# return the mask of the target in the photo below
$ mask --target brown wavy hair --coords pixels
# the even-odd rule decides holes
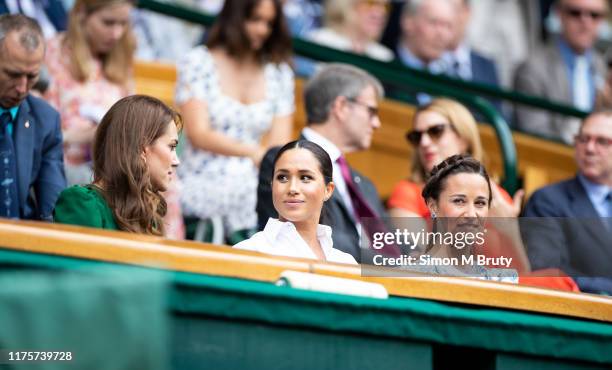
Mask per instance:
[[[74,5],[69,15],[67,31],[63,40],[63,46],[69,55],[71,75],[78,81],[83,82],[90,78],[92,71],[92,53],[82,26],[83,16],[88,17],[92,14],[106,7],[122,3],[135,4],[136,0],[76,0]],[[127,87],[132,76],[132,67],[136,43],[130,24],[117,44],[108,54],[103,57],[103,74],[111,82]]]
[[[225,0],[224,5],[210,31],[206,44],[208,48],[223,47],[232,58],[241,59],[250,53],[251,45],[245,30],[245,23],[252,17],[254,10],[263,0]],[[292,51],[290,34],[285,21],[281,0],[272,0],[276,13],[271,32],[268,38],[263,45],[256,53],[257,60],[262,64],[269,62],[277,64],[289,61]]]
[[[94,184],[98,186],[102,195],[112,210],[119,229],[126,231],[161,236],[165,233],[163,218],[167,211],[167,205],[159,190],[152,185],[148,169],[143,154],[144,149],[165,133],[171,121],[181,130],[182,126],[181,116],[158,99],[142,95],[133,95],[122,99],[113,105],[103,118],[97,129],[93,145],[93,160]]]

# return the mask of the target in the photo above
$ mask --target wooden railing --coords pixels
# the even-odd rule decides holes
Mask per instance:
[[[415,107],[390,100],[385,100],[381,103],[380,114],[383,125],[374,136],[370,150],[349,155],[348,159],[353,166],[373,180],[383,198],[387,198],[397,182],[409,175],[410,156],[412,149],[404,139],[404,135],[410,129]],[[573,148],[520,133],[513,134],[517,149],[520,175],[523,179],[524,187],[528,195],[539,187],[574,176],[576,170]],[[140,93],[156,96],[170,105],[174,105],[174,94],[176,78],[176,71],[174,65],[138,62],[135,67],[136,83],[136,90]],[[482,124],[478,126],[488,160],[487,165],[494,178],[499,178],[503,170],[499,147],[494,131],[490,126]],[[295,138],[307,122],[303,106],[302,91],[303,82],[298,80],[296,86]]]
[[[571,293],[525,286],[490,282],[473,279],[431,276],[415,273],[413,277],[382,277],[392,271],[368,267],[368,277],[362,275],[361,266],[356,266],[318,262],[306,259],[273,257],[253,252],[234,250],[229,247],[183,241],[174,241],[161,238],[63,225],[21,221],[0,221],[0,248],[31,253],[54,255],[132,265],[147,266],[154,268],[272,282],[276,281],[284,270],[290,270],[315,273],[380,283],[393,295],[467,304],[520,310],[584,318],[612,322],[612,299],[588,294]]]

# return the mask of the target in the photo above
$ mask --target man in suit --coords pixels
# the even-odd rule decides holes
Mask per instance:
[[[586,118],[575,140],[575,155],[579,172],[575,178],[542,188],[532,195],[524,211],[525,217],[537,217],[543,219],[522,219],[522,230],[530,261],[533,269],[558,268],[575,278],[582,291],[605,291],[612,293],[612,218],[612,111],[600,111],[592,114]]]
[[[448,47],[453,36],[453,24],[455,20],[455,6],[452,0],[410,0],[403,5],[400,21],[401,37],[395,49],[396,59],[406,66],[436,74],[446,73],[447,68],[443,56]],[[394,96],[400,97],[419,105],[426,104],[432,100],[429,95],[416,90],[410,92],[403,90],[397,93],[394,89],[390,89],[389,93]]]
[[[378,102],[384,93],[380,82],[366,72],[353,66],[342,64],[328,64],[311,78],[304,89],[304,97],[307,120],[307,127],[301,132],[301,137],[319,144],[330,156],[334,168],[333,179],[336,190],[324,207],[326,219],[333,230],[332,236],[334,247],[350,254],[358,261],[362,260],[360,245],[360,233],[361,222],[356,215],[354,199],[349,188],[357,188],[371,209],[380,217],[384,217],[386,213],[375,187],[370,180],[351,168],[344,173],[350,172],[350,178],[346,179],[342,171],[347,167],[343,156],[349,153],[369,149],[373,133],[381,124],[378,115]],[[260,167],[257,208],[259,229],[263,229],[269,217],[279,217],[272,203],[271,188],[273,169],[273,161],[279,148],[272,148],[265,155]]]
[[[568,104],[585,111],[591,111],[594,105],[597,87],[604,82],[605,68],[603,59],[593,47],[597,38],[599,27],[607,15],[608,7],[606,0],[558,0],[554,6],[561,22],[561,34],[551,40],[549,44],[533,53],[531,57],[518,68],[515,74],[515,89],[528,94],[545,98],[552,101]],[[523,131],[562,141],[571,145],[580,125],[579,120],[537,109],[519,106],[516,111],[517,124]]]
[[[457,16],[453,26],[453,35],[448,50],[444,55],[447,67],[447,74],[465,80],[491,85],[497,87],[499,86],[499,82],[496,65],[492,60],[480,54],[472,49],[466,42],[466,32],[470,21],[471,11],[469,0],[454,0],[457,11]]]
[[[44,56],[45,47],[41,29],[35,20],[22,15],[5,15],[0,16],[0,217],[46,220],[51,220],[53,207],[59,194],[66,186],[63,165],[62,135],[59,114],[46,102],[29,94],[30,89],[36,82]]]

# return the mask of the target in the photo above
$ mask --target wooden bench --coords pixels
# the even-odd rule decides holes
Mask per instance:
[[[415,107],[407,104],[385,99],[380,106],[381,129],[375,133],[370,150],[349,155],[348,159],[353,166],[374,181],[382,197],[387,198],[397,182],[409,175],[410,157],[412,149],[404,138],[406,132],[410,129]],[[513,136],[517,149],[519,174],[523,179],[524,188],[528,195],[539,187],[571,177],[576,173],[573,148],[567,146],[520,133],[514,132]],[[176,75],[176,71],[174,65],[138,62],[135,68],[136,92],[154,96],[173,106]],[[480,124],[479,128],[485,151],[488,158],[488,167],[494,178],[500,178],[503,170],[499,147],[494,130],[489,125]],[[297,79],[296,88],[296,109],[294,130],[295,138],[306,123],[302,93],[303,81]]]

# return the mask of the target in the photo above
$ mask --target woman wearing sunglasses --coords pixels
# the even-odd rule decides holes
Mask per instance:
[[[470,156],[479,162],[484,162],[484,153],[475,119],[466,107],[459,103],[449,99],[439,98],[417,109],[413,118],[413,130],[406,134],[406,138],[413,147],[411,173],[409,178],[401,181],[396,185],[388,202],[389,214],[393,217],[420,217],[424,221],[431,218],[431,213],[422,194],[423,187],[429,181],[432,170],[449,157],[460,154]],[[512,267],[521,272],[528,271],[529,265],[514,221],[504,222],[517,217],[520,213],[523,190],[518,191],[513,200],[505,190],[495,183],[491,183],[491,199],[488,211],[488,217],[505,217],[487,235],[485,242],[487,246],[485,251],[488,257],[513,256]]]
[[[421,217],[426,219],[430,217],[430,213],[421,194],[422,189],[428,178],[428,175],[434,167],[450,156],[458,154],[468,154],[480,162],[484,162],[484,154],[476,122],[474,118],[467,108],[458,102],[449,99],[439,98],[417,109],[413,118],[413,129],[405,136],[413,148],[411,163],[411,173],[408,179],[402,180],[396,185],[388,203],[390,210],[390,215],[394,217]],[[515,217],[519,214],[523,194],[522,190],[518,191],[513,200],[504,189],[497,185],[493,187],[493,198],[490,215],[502,217]]]

